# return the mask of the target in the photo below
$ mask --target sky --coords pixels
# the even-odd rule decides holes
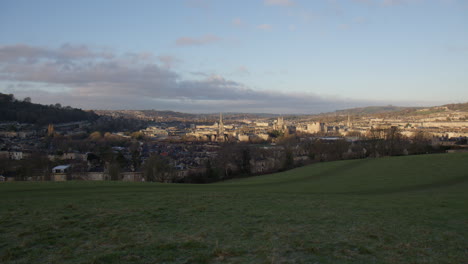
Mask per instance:
[[[0,92],[14,94],[18,100],[30,96],[35,103],[68,105],[84,109],[145,109],[168,110],[198,113],[219,112],[246,112],[288,114],[295,113],[319,113],[354,107],[382,105],[415,106],[427,106],[468,102],[468,0],[190,0],[152,1],[104,0],[94,1],[54,0],[0,0]]]

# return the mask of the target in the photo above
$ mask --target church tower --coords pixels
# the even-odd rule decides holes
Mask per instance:
[[[276,123],[273,128],[276,130],[280,131],[284,131],[286,130],[286,126],[284,124],[284,120],[282,116],[278,116],[280,117],[277,117],[277,119]]]
[[[47,130],[47,135],[49,136],[53,136],[54,134],[54,128],[53,124],[49,124]]]
[[[224,135],[224,126],[222,117],[222,113],[220,113],[220,116],[218,126],[218,141],[223,141],[225,140]]]

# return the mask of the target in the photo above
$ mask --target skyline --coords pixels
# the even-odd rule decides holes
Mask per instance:
[[[31,97],[33,102],[50,104],[55,103],[86,109],[150,109],[198,112],[319,113],[354,107],[377,105],[426,106],[467,102],[468,95],[468,0],[343,0],[315,1],[283,0],[227,1],[189,0],[185,1],[101,1],[97,3],[90,1],[1,1],[0,13],[0,93],[14,93],[17,98]]]

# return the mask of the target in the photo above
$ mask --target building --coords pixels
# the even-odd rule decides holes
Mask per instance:
[[[276,121],[273,125],[273,130],[283,131],[281,132],[283,132],[287,130],[287,128],[285,124],[284,125],[284,121],[283,117],[278,117]]]
[[[9,158],[12,160],[22,160],[25,156],[23,152],[21,151],[9,151]]]
[[[222,113],[220,113],[220,118],[218,126],[218,131],[217,140],[221,142],[224,142],[226,140],[224,131],[224,126],[222,118]]]
[[[71,168],[71,165],[69,164],[65,165],[61,165],[57,166],[52,169],[52,176],[51,180],[54,181],[65,181],[67,180],[67,176],[70,172]]]
[[[299,132],[308,133],[312,134],[315,133],[324,132],[325,130],[325,123],[315,122],[311,123],[309,123],[304,125],[300,125],[296,127],[296,131]]]

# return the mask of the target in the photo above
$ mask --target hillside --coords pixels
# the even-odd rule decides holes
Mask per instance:
[[[280,173],[205,185],[109,182],[21,183],[0,183],[0,263],[9,263],[434,263],[464,263],[468,257],[467,246],[468,196],[468,153],[413,156],[320,163]]]
[[[166,122],[171,121],[180,121],[191,120],[211,122],[216,122],[219,118],[219,113],[204,113],[194,114],[171,111],[151,110],[93,110],[99,115],[103,115],[108,116],[128,118],[156,121],[162,121]],[[263,118],[272,118],[278,116],[274,114],[256,113],[232,113],[228,112],[223,114],[223,118],[226,120],[252,119]]]
[[[28,100],[21,101],[17,100],[11,95],[0,93],[0,121],[26,123],[40,125],[44,125],[52,123],[63,123],[88,120],[91,121],[97,119],[98,117],[95,113],[69,107],[62,107],[58,104],[50,106],[32,103]]]
[[[387,106],[371,106],[367,107],[355,108],[340,110],[335,111],[335,113],[342,114],[363,115],[379,114],[403,111],[410,111],[418,109],[419,108],[413,107],[401,107],[389,105]]]
[[[468,111],[468,103],[461,103],[457,104],[449,104],[440,106],[426,107],[401,107],[389,105],[390,106],[374,106],[358,108],[354,108],[334,111],[334,114],[339,114],[364,115],[396,115],[401,116],[416,115],[427,115],[448,110],[449,111]]]
[[[233,180],[222,183],[223,186],[230,185],[259,189],[267,191],[286,191],[300,193],[366,194],[373,193],[395,193],[428,189],[448,186],[460,182],[468,182],[468,176],[465,172],[468,168],[468,154],[454,155],[439,154],[439,155],[408,156],[402,157],[391,157],[376,159],[347,160],[327,163],[320,163],[309,166],[297,168],[289,171],[270,175],[254,177],[238,180]]]
[[[449,110],[458,111],[468,111],[468,102],[466,103],[455,104],[451,104],[443,105],[443,106],[448,108]]]

